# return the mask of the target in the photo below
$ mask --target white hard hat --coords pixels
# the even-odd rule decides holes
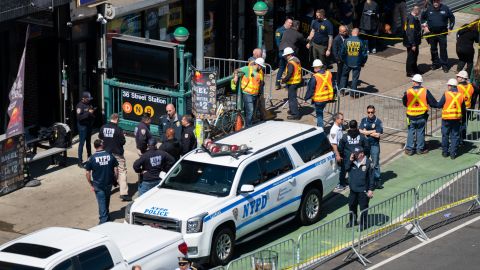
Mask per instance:
[[[416,74],[412,77],[412,81],[420,83],[423,83],[423,78],[420,74]]]
[[[469,77],[467,72],[463,70],[461,71],[455,76],[460,77],[466,79],[470,78]]]
[[[318,59],[315,59],[313,62],[312,67],[322,67],[323,65],[322,61]]]
[[[265,61],[264,59],[260,57],[261,58],[256,58],[254,62],[256,64],[260,65],[261,67],[265,67]]]
[[[455,79],[449,79],[447,83],[447,85],[453,86],[457,86],[458,84],[457,80]]]
[[[289,55],[294,53],[293,49],[290,47],[286,47],[283,51],[282,57],[283,56]]]

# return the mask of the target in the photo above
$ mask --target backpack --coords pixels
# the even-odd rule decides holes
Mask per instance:
[[[71,130],[69,126],[63,123],[54,123],[52,127],[51,128],[52,132],[49,141],[50,146],[53,147],[66,148],[71,147],[72,143],[72,141]]]

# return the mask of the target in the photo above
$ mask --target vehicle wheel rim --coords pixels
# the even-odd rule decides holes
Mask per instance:
[[[232,242],[230,238],[227,234],[224,234],[220,236],[218,241],[217,244],[217,257],[222,260],[226,260],[227,258],[230,254],[232,246]]]
[[[313,219],[318,215],[319,211],[319,198],[313,194],[307,198],[306,205],[306,214],[309,219]]]

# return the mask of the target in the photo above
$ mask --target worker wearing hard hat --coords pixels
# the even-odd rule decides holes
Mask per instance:
[[[471,118],[471,113],[467,109],[473,109],[475,105],[475,99],[473,99],[475,90],[474,89],[473,84],[470,83],[468,73],[462,69],[456,76],[456,78],[458,83],[457,90],[464,95],[464,99],[466,111],[467,112],[462,114],[462,120],[461,131],[460,144],[463,145],[463,141],[466,137],[467,120]],[[478,95],[476,93],[475,97]]]
[[[290,47],[286,47],[283,52],[283,56],[287,60],[287,64],[286,68],[282,77],[282,83],[285,83],[288,91],[288,97],[289,111],[291,115],[286,118],[292,120],[297,120],[301,118],[301,116],[298,108],[297,93],[297,88],[301,85],[302,79],[302,72],[301,63],[299,59],[294,56],[294,50]]]
[[[408,127],[407,143],[405,149],[405,153],[408,155],[412,155],[416,152],[418,154],[422,154],[429,153],[425,146],[425,125],[428,118],[428,106],[436,108],[438,103],[429,90],[428,90],[422,86],[423,80],[422,76],[419,74],[415,74],[412,78],[413,85],[404,94],[402,100],[403,104],[406,108]],[[416,141],[416,150],[415,148],[414,141]]]
[[[334,91],[332,83],[332,74],[329,70],[325,70],[322,61],[318,59],[314,59],[312,66],[315,73],[311,78],[308,83],[306,94],[304,99],[307,100],[312,99],[312,103],[314,104],[316,113],[317,123],[317,127],[323,127],[323,119],[324,109],[327,104],[328,103],[334,100]]]
[[[264,59],[260,57],[255,59],[253,63],[239,69],[234,72],[234,76],[231,82],[231,86],[232,90],[236,90],[236,86],[238,81],[238,72],[242,72],[244,74],[241,80],[240,87],[242,92],[244,107],[245,114],[246,118],[245,119],[247,127],[252,125],[253,117],[255,110],[255,106],[260,93],[261,88],[264,83],[264,77],[262,69],[265,67],[265,63]]]
[[[460,130],[462,115],[465,111],[465,105],[464,94],[457,89],[458,83],[456,79],[449,79],[447,84],[448,88],[438,103],[438,108],[442,108],[442,125],[441,129],[442,135],[442,156],[445,157],[451,156],[451,159],[455,159],[457,155],[457,150],[460,137]]]

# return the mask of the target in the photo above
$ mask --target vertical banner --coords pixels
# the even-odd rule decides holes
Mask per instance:
[[[23,112],[24,90],[25,57],[26,53],[27,43],[29,35],[29,30],[30,28],[28,24],[27,26],[25,42],[25,45],[21,59],[16,79],[10,91],[9,96],[10,103],[8,107],[8,114],[10,118],[9,123],[7,127],[6,136],[7,139],[16,135],[24,134],[24,116]]]
[[[192,111],[196,118],[203,119],[214,119],[216,115],[216,94],[217,90],[216,85],[216,72],[194,70],[191,83],[192,95]]]

